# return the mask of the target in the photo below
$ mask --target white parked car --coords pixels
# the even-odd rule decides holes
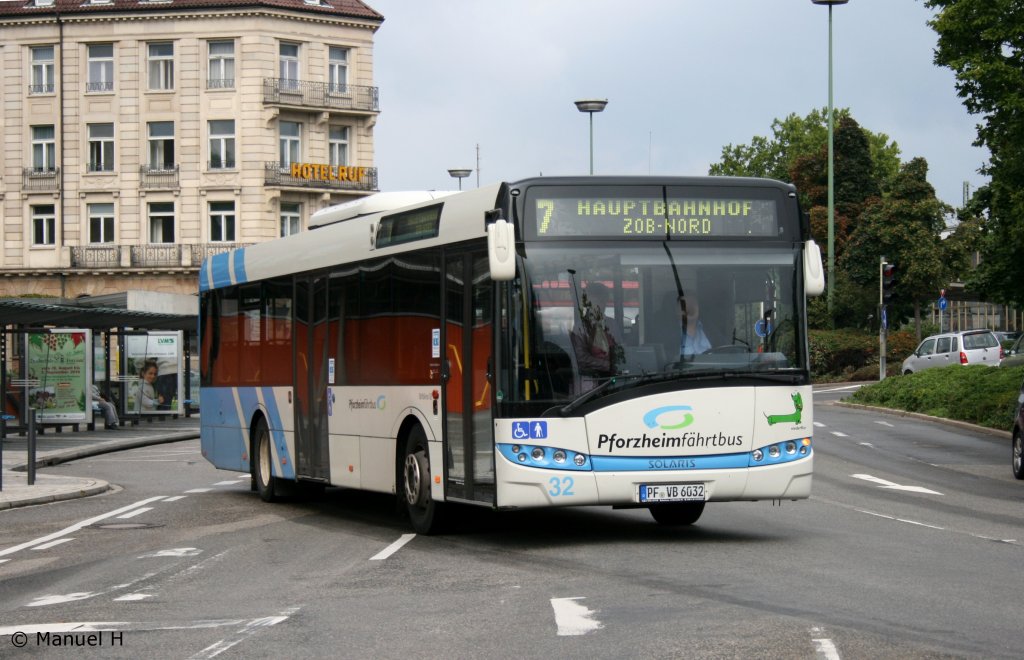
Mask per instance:
[[[967,331],[941,334],[928,337],[922,341],[913,354],[905,359],[900,370],[904,374],[914,373],[927,369],[954,365],[983,364],[994,367],[998,367],[1003,357],[1003,350],[998,339],[992,331],[986,330]]]

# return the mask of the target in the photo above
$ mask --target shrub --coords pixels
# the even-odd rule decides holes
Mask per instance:
[[[853,402],[965,421],[997,429],[1011,429],[1013,416],[1024,373],[1024,366],[1005,368],[994,368],[981,365],[969,365],[931,369],[904,376],[896,376],[860,388],[850,397]]]
[[[879,338],[877,334],[853,329],[810,330],[809,337],[812,377],[816,380],[878,380]],[[887,374],[899,373],[899,365],[916,348],[917,342],[914,334],[906,331],[888,332],[886,346]]]

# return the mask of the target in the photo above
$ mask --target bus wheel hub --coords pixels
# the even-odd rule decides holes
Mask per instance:
[[[408,454],[405,461],[405,493],[408,504],[415,506],[422,506],[426,504],[428,496],[427,490],[428,486],[427,478],[429,473],[424,451]]]

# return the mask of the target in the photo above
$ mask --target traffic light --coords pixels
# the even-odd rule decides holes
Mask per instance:
[[[882,298],[883,304],[889,303],[893,297],[895,292],[896,278],[896,268],[895,264],[889,263],[885,263],[882,267]]]

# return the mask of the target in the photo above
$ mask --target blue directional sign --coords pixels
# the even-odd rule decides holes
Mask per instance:
[[[883,330],[888,328],[887,317],[887,309],[883,306],[881,313],[881,322]]]
[[[772,332],[772,324],[764,319],[759,319],[755,324],[755,334],[759,337],[765,337]]]
[[[947,308],[948,303],[946,298],[941,296],[938,300],[938,306],[940,310],[946,310]]]

